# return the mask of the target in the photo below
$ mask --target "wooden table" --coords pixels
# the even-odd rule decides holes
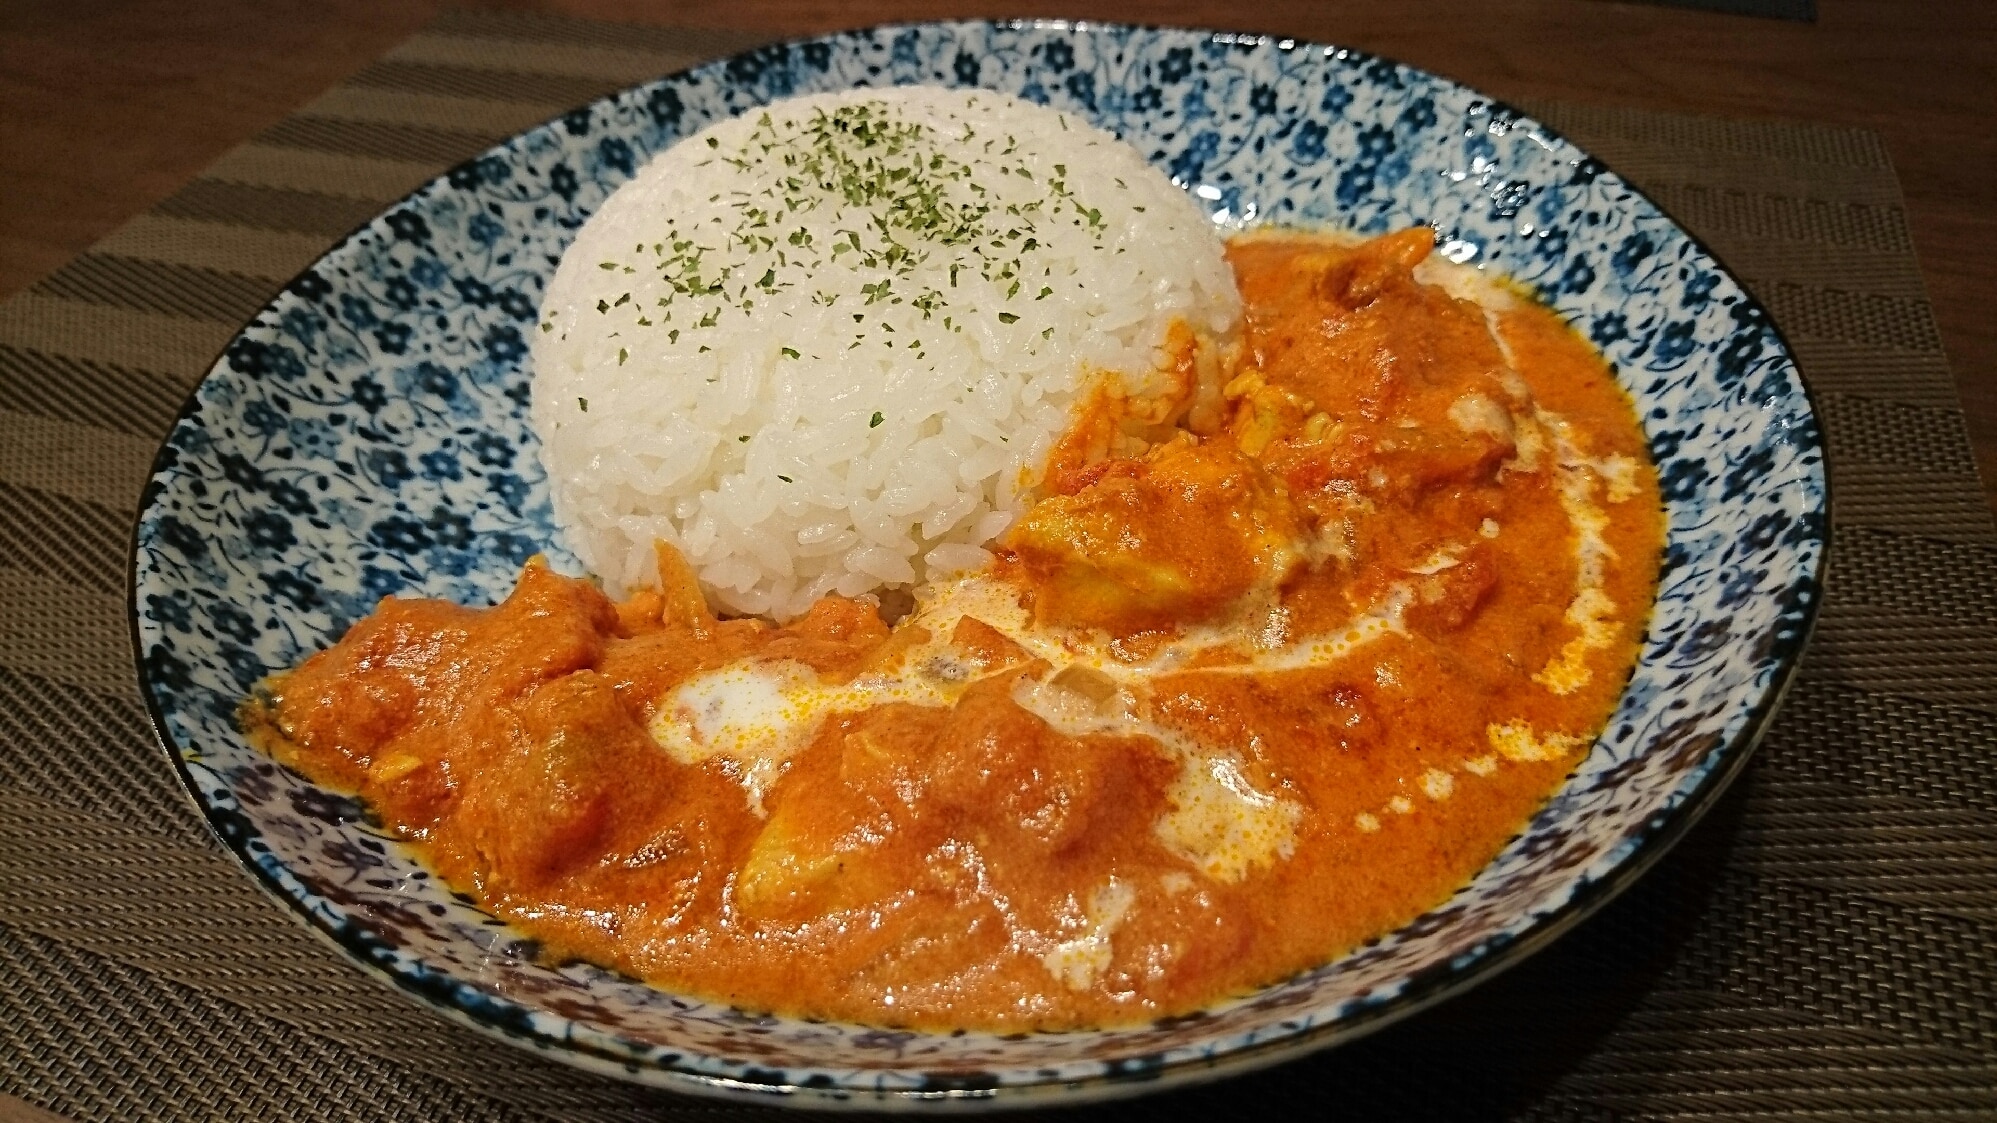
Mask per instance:
[[[1960,392],[1993,509],[1997,509],[1997,132],[1997,3],[1820,0],[1820,22],[1805,24],[1597,0],[1262,0],[1248,5],[1209,0],[950,0],[929,4],[913,0],[520,0],[467,6],[539,10],[638,23],[805,33],[876,22],[954,16],[1053,15],[1269,32],[1354,46],[1425,67],[1507,98],[1547,97],[1732,116],[1789,118],[1872,128],[1883,135],[1898,168],[1925,280]],[[0,291],[0,298],[26,288],[132,216],[169,195],[208,163],[371,60],[436,15],[443,0],[10,0],[0,12]]]

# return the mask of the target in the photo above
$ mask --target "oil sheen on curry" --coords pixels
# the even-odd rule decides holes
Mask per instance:
[[[827,596],[789,625],[714,616],[684,560],[661,545],[658,584],[621,602],[533,561],[508,599],[491,609],[390,598],[335,646],[272,681],[244,706],[245,723],[283,760],[319,781],[358,792],[448,880],[556,951],[753,1011],[923,1028],[1054,1029],[1126,1024],[1188,1011],[1287,977],[1398,927],[1450,896],[1512,839],[1587,749],[1626,683],[1653,599],[1662,529],[1655,478],[1631,407],[1599,356],[1548,309],[1431,257],[1432,232],[1421,227],[1364,242],[1281,231],[1237,235],[1227,252],[1246,306],[1241,339],[1223,352],[1185,330],[1172,337],[1172,392],[1135,402],[1105,383],[1074,420],[987,568],[926,587],[892,628],[872,600]]]

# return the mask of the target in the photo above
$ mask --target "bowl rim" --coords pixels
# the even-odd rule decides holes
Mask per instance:
[[[594,1072],[669,1090],[736,1102],[832,1111],[917,1111],[1008,1110],[1099,1102],[1244,1075],[1361,1038],[1481,985],[1552,944],[1640,879],[1700,821],[1742,772],[1786,699],[1819,621],[1833,542],[1834,480],[1820,434],[1816,466],[1821,478],[1817,554],[1812,571],[1796,580],[1808,594],[1794,644],[1783,654],[1736,734],[1700,754],[1709,765],[1677,802],[1622,838],[1625,856],[1512,938],[1487,944],[1463,967],[1441,962],[1406,977],[1406,985],[1393,997],[1357,1007],[1343,1017],[1161,1068],[1107,1064],[1105,1072],[997,1085],[942,1077],[932,1089],[752,1080],[614,1054],[582,1042],[480,1016],[397,967],[381,963],[282,885],[248,850],[248,840],[224,831],[171,733],[146,661],[139,596],[144,523],[164,489],[159,477],[172,466],[171,436],[200,409],[200,393],[243,329],[238,328],[187,392],[156,452],[131,521],[126,572],[129,635],[141,700],[156,745],[173,766],[183,795],[209,831],[293,921],[339,951],[362,975],[478,1032]],[[382,219],[463,168],[577,110],[608,102],[641,87],[702,70],[718,69],[762,51],[912,30],[970,28],[1088,33],[1160,32],[1353,54],[1474,95],[1489,107],[1533,122],[1542,135],[1565,144],[1618,179],[1622,187],[1660,215],[1740,288],[1743,306],[1762,313],[1762,324],[1787,358],[1811,420],[1821,417],[1820,402],[1780,325],[1722,256],[1651,195],[1537,116],[1455,79],[1373,52],[1300,37],[1138,21],[1008,18],[889,21],[779,39],[618,88],[523,128],[431,177],[350,229],[283,284],[242,326],[251,325],[304,276]]]

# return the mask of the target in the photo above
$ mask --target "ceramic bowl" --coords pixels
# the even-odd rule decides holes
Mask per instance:
[[[271,892],[368,969],[456,1019],[587,1068],[687,1091],[853,1107],[965,1106],[1108,1097],[1252,1068],[1353,1037],[1493,973],[1575,922],[1657,857],[1740,767],[1790,676],[1819,599],[1828,496],[1817,426],[1791,357],[1765,313],[1696,241],[1609,169],[1522,113],[1452,82],[1353,50],[1257,36],[1057,22],[889,26],[759,49],[607,97],[523,134],[448,172],[345,239],[254,317],[199,386],[160,452],[135,534],[133,608],[139,671],[163,745],[216,832]],[[1321,224],[1372,232],[1429,222],[1445,256],[1527,282],[1600,347],[1637,403],[1660,473],[1670,523],[1660,598],[1636,672],[1600,740],[1527,829],[1462,891],[1406,927],[1308,973],[1192,1016],[1111,1031],[1012,1036],[923,1034],[762,1016],[666,992],[594,967],[544,960],[535,942],[444,886],[351,797],[312,785],[247,745],[232,716],[252,684],[331,642],[389,592],[485,602],[505,594],[525,558],[542,551],[569,568],[529,427],[525,337],[554,264],[591,210],[656,152],[709,123],[788,94],[909,83],[990,87],[1077,113],[1125,137],[1222,221]]]

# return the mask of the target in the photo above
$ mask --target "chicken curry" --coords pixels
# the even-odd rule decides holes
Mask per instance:
[[[1662,531],[1657,485],[1631,405],[1598,355],[1546,307],[1434,259],[1428,228],[1360,242],[1283,232],[1237,236],[1228,250],[1246,306],[1242,338],[1226,350],[1181,331],[1167,350],[1176,389],[1160,398],[1130,399],[1105,382],[1053,453],[1027,507],[980,570],[928,588],[892,628],[871,599],[827,598],[789,625],[713,616],[684,560],[662,543],[659,586],[614,603],[593,584],[530,562],[510,597],[490,609],[391,597],[336,645],[271,681],[244,705],[244,722],[276,756],[318,781],[357,792],[445,878],[563,955],[584,958],[686,993],[783,1014],[923,1028],[1054,1029],[1124,1024],[1185,1012],[1286,977],[1404,924],[1453,893],[1516,834],[1589,747],[1627,681],[1654,595]]]

